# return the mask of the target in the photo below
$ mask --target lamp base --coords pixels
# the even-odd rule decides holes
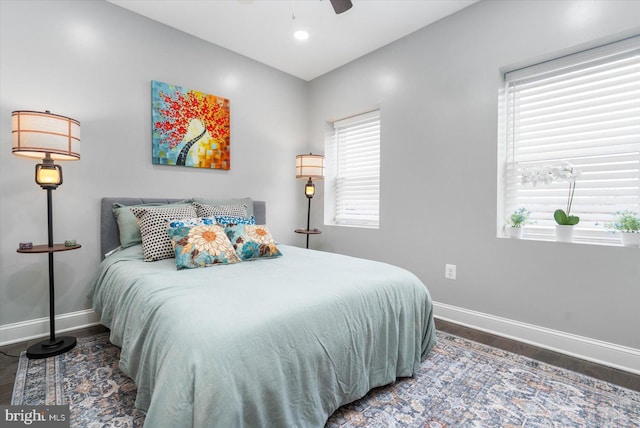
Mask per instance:
[[[31,346],[27,350],[27,357],[31,359],[40,359],[50,357],[64,353],[74,348],[77,342],[75,337],[67,336],[61,336],[56,338],[56,340],[52,342],[48,339],[37,343]]]

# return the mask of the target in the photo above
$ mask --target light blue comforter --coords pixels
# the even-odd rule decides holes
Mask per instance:
[[[384,263],[280,245],[283,257],[207,268],[176,271],[174,259],[150,263],[142,261],[141,246],[134,246],[113,254],[102,262],[93,292],[93,305],[103,324],[111,329],[111,341],[122,348],[120,367],[138,386],[136,406],[147,413],[144,427],[306,427],[322,427],[330,415],[340,406],[362,397],[372,388],[393,382],[398,377],[412,376],[435,342],[431,297],[423,283],[408,271]]]

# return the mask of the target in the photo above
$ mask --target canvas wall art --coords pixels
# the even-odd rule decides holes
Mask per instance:
[[[230,115],[229,100],[195,90],[152,80],[152,164],[171,165],[230,170]]]

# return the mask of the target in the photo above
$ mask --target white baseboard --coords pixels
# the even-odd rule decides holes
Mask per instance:
[[[470,310],[442,303],[434,302],[434,317],[490,333],[575,357],[640,375],[640,349],[637,349],[563,332]]]
[[[50,331],[49,324],[49,317],[36,319],[4,325],[0,326],[0,346],[48,336]],[[91,309],[58,315],[55,318],[56,333],[83,328],[99,324],[99,316]]]

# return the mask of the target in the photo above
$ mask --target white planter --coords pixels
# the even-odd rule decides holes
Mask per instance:
[[[570,225],[556,225],[556,242],[573,242],[573,234],[574,226]]]
[[[523,235],[523,228],[520,227],[516,228],[517,227],[506,226],[505,228],[507,237],[517,239],[521,239]]]
[[[636,233],[622,232],[621,235],[622,245],[625,246],[632,247],[636,247],[640,246],[640,233]]]

